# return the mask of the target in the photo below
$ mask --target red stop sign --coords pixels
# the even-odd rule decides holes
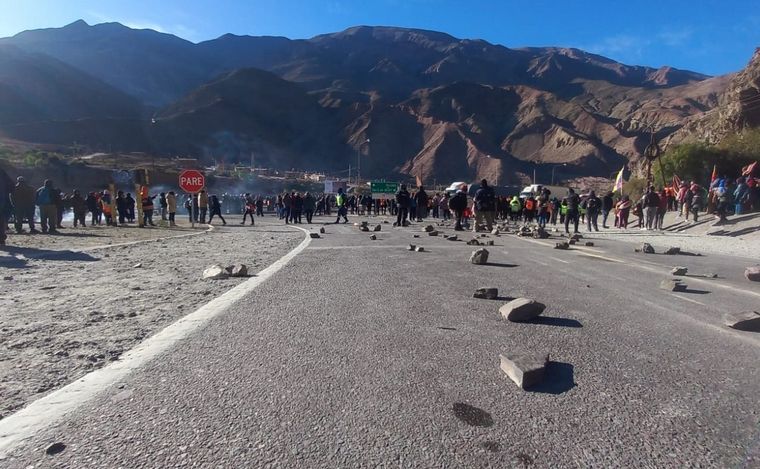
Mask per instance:
[[[185,192],[194,194],[200,192],[205,186],[205,178],[204,174],[197,170],[184,170],[180,173],[179,180],[179,187]]]

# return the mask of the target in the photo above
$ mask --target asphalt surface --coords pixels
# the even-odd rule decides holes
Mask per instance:
[[[742,278],[743,268],[758,261],[714,256],[669,256],[634,254],[632,245],[608,239],[594,240],[595,247],[561,251],[550,248],[556,240],[525,240],[510,235],[490,236],[490,265],[476,266],[467,261],[474,247],[421,233],[421,224],[399,230],[383,223],[376,242],[350,225],[329,225],[324,235],[264,284],[204,328],[54,426],[29,440],[0,462],[3,467],[296,467],[760,467],[760,334],[729,330],[722,325],[723,312],[759,309],[760,289]],[[531,391],[522,391],[499,370],[499,353],[520,350],[549,352],[551,358],[546,383]],[[503,321],[497,309],[505,300],[472,299],[476,287],[497,286],[503,297],[529,296],[549,305],[541,322],[520,324]],[[719,278],[684,277],[688,292],[672,293],[657,288],[675,264],[689,267],[691,273],[717,273]],[[55,441],[67,445],[64,451],[49,457],[44,450]],[[407,252],[408,243],[424,246],[427,252]]]

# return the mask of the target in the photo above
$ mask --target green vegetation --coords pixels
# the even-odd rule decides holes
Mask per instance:
[[[690,143],[674,146],[662,155],[661,160],[662,165],[658,162],[654,163],[653,170],[655,183],[661,182],[663,173],[666,181],[670,182],[675,174],[684,180],[693,180],[705,184],[710,178],[714,166],[717,167],[718,174],[733,177],[739,176],[742,167],[760,159],[760,129],[752,129],[732,136],[725,139],[718,145],[710,145],[698,143]]]

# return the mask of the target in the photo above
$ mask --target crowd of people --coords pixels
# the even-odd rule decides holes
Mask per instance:
[[[347,194],[340,188],[337,194],[317,194],[289,191],[276,195],[229,194],[215,195],[203,190],[198,194],[186,195],[182,204],[190,223],[211,224],[216,217],[226,226],[223,213],[243,214],[242,224],[255,224],[255,218],[271,213],[287,224],[312,223],[313,217],[319,215],[330,216],[334,209],[337,213],[336,223],[347,223],[349,215],[369,216],[386,215],[397,217],[394,226],[406,226],[412,221],[421,221],[426,218],[455,219],[455,230],[490,230],[496,220],[539,225],[564,225],[564,231],[577,233],[581,224],[589,231],[599,231],[600,217],[602,229],[609,229],[610,218],[616,228],[628,229],[631,215],[635,216],[634,227],[646,230],[663,230],[666,212],[673,211],[685,222],[697,223],[702,212],[716,215],[719,224],[732,214],[740,214],[760,210],[760,187],[756,178],[749,175],[733,180],[725,177],[714,177],[709,187],[704,188],[694,182],[675,181],[672,185],[662,188],[648,187],[639,199],[609,191],[599,197],[593,190],[578,194],[572,188],[560,197],[544,187],[537,193],[524,196],[498,196],[485,179],[471,199],[468,195],[468,188],[464,185],[454,192],[440,192],[428,193],[422,185],[410,192],[404,184],[394,196],[373,197],[368,193]],[[20,175],[14,182],[0,169],[0,242],[5,243],[7,226],[11,220],[17,233],[23,233],[25,223],[31,233],[55,233],[62,228],[65,214],[71,212],[73,226],[101,225],[122,226],[138,222],[138,226],[155,226],[154,217],[155,213],[169,227],[175,226],[180,197],[173,191],[150,195],[147,187],[142,188],[135,198],[130,192],[101,190],[84,194],[76,189],[67,194],[56,188],[52,180],[46,180],[40,188],[34,188]]]

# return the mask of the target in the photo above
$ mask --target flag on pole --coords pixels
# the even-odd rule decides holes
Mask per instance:
[[[714,167],[711,175],[711,179],[710,181],[711,183],[715,181],[718,177],[717,169],[717,165],[714,165]]]
[[[678,191],[682,183],[682,182],[679,177],[675,174],[674,173],[672,183],[674,188]]]
[[[623,167],[619,172],[616,178],[613,190],[613,192],[618,191],[622,194],[623,184],[623,175],[625,167]]]
[[[752,175],[752,174],[755,170],[757,168],[757,164],[758,162],[757,161],[743,168],[742,169],[742,176],[747,176]]]

